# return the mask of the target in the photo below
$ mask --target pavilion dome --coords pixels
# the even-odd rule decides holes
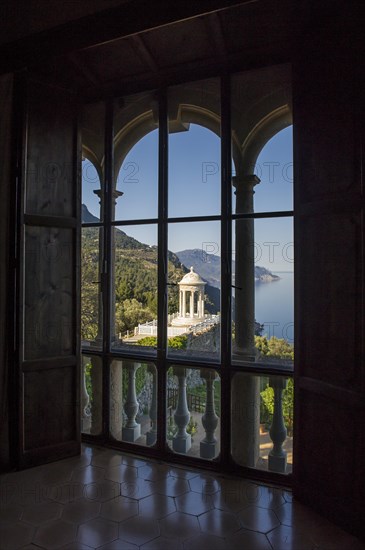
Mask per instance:
[[[199,274],[194,272],[194,268],[192,267],[191,266],[190,271],[190,272],[184,275],[184,276],[179,283],[179,285],[194,285],[198,284],[200,285],[204,285],[206,284],[200,276]]]

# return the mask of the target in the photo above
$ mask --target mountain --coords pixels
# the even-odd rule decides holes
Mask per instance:
[[[221,259],[219,256],[207,253],[201,249],[188,249],[175,253],[183,265],[187,267],[194,266],[194,270],[207,282],[214,287],[220,288],[220,281]],[[255,266],[255,282],[272,282],[281,279],[276,275],[275,275],[265,268],[260,266]]]
[[[82,206],[81,219],[82,223],[98,223],[100,220],[90,212],[85,204],[82,204]]]

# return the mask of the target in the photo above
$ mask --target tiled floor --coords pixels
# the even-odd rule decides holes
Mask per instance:
[[[365,550],[365,545],[305,507],[292,501],[291,494],[283,490],[260,485],[240,479],[233,479],[138,459],[110,450],[85,446],[80,457],[66,460],[16,473],[0,476],[1,501],[0,532],[0,550],[11,550],[20,548],[24,550],[49,549],[88,550],[96,548],[106,550],[196,550],[290,550]]]

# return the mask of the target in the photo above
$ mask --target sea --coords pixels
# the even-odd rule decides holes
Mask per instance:
[[[266,283],[260,282],[255,283],[255,321],[265,326],[262,334],[268,337],[275,336],[279,338],[284,338],[293,344],[294,339],[294,272],[274,272],[281,278],[275,281]]]

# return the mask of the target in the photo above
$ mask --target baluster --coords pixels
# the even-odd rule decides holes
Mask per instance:
[[[178,377],[178,390],[177,407],[174,416],[174,420],[178,430],[177,434],[173,439],[173,450],[177,452],[186,454],[191,447],[191,435],[187,433],[186,428],[188,425],[190,419],[190,415],[187,404],[186,381],[186,369],[181,367],[175,367],[173,373]]]
[[[272,424],[269,433],[273,443],[273,447],[269,454],[268,468],[272,471],[285,473],[287,464],[287,453],[282,447],[287,435],[287,431],[285,426],[283,414],[282,399],[282,393],[286,386],[287,382],[285,378],[276,376],[278,377],[270,377],[269,384],[274,389],[274,407]]]
[[[217,440],[215,437],[215,431],[217,427],[219,419],[215,412],[214,395],[214,383],[216,376],[216,372],[206,369],[201,369],[201,377],[205,379],[206,383],[206,403],[204,415],[202,417],[202,423],[206,433],[205,438],[200,443],[200,457],[210,459],[215,457],[217,453]]]
[[[150,446],[156,444],[157,434],[157,381],[156,370],[154,366],[148,364],[148,371],[152,376],[152,396],[150,409],[149,414],[151,422],[151,426],[150,430],[146,433],[146,443]]]
[[[88,359],[83,356],[82,359],[83,368],[82,373],[82,383],[81,387],[82,391],[81,397],[82,423],[82,433],[88,433],[90,429],[91,419],[90,410],[89,412],[90,398],[87,390],[86,377],[86,368],[88,364]]]
[[[127,421],[125,426],[122,430],[122,440],[129,442],[135,442],[140,436],[140,425],[135,420],[139,407],[136,395],[136,372],[140,365],[139,363],[127,363],[124,368],[128,368],[128,381],[127,398],[124,406],[124,410],[127,417]]]

